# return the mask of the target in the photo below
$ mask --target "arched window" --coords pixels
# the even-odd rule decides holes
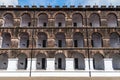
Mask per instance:
[[[22,53],[18,55],[18,69],[23,69],[24,71],[27,67],[27,56],[24,54]]]
[[[35,57],[37,58],[36,68],[39,69],[46,69],[46,65],[47,67],[46,62],[46,55],[44,54],[39,54]]]
[[[7,69],[8,65],[8,55],[5,53],[1,54],[0,55],[0,69]]]
[[[82,14],[77,13],[75,14],[73,14],[72,19],[72,23],[73,27],[82,27],[84,25],[82,23],[84,22],[82,21],[83,19],[81,15]]]
[[[99,33],[96,32],[92,34],[92,41],[91,42],[93,47],[102,47],[102,35]]]
[[[13,15],[9,13],[8,13],[4,15],[4,27],[13,27],[14,22]]]
[[[60,13],[56,15],[55,20],[55,26],[58,27],[65,27],[65,15],[61,13]]]
[[[84,56],[82,54],[76,53],[74,55],[73,53],[74,63],[74,68],[77,69],[84,70],[85,69],[85,65]]]
[[[31,25],[31,16],[28,14],[26,13],[22,15],[21,18],[21,27],[30,27]]]
[[[61,53],[59,53],[55,55],[55,69],[59,69],[64,70],[66,66],[65,55]]]
[[[20,35],[20,48],[25,48],[29,47],[29,37],[28,33],[24,32],[23,31]]]
[[[113,69],[118,70],[120,70],[120,54],[115,54],[114,56],[113,54],[112,61]]]
[[[116,15],[111,13],[112,14],[108,14],[107,19],[107,26],[110,27],[117,27],[118,26],[117,23],[117,16]]]
[[[40,14],[38,17],[38,27],[46,27],[48,24],[48,16],[45,14]]]
[[[84,38],[82,33],[75,33],[73,36],[73,41],[74,47],[83,47],[84,45]]]
[[[11,37],[10,33],[3,33],[2,36],[2,48],[9,48],[11,44]]]
[[[93,27],[100,27],[100,16],[97,14],[92,14],[89,19],[89,25]]]
[[[45,33],[41,32],[38,33],[38,34],[37,47],[47,47],[47,35]]]
[[[119,49],[120,45],[120,38],[119,34],[114,32],[115,33],[111,33],[110,38],[110,46],[113,47],[118,47]]]
[[[65,47],[66,46],[66,42],[64,33],[58,33],[55,35],[56,39],[56,46],[59,47]]]
[[[95,54],[93,57],[93,63],[94,69],[99,70],[104,70],[104,57],[100,54]]]

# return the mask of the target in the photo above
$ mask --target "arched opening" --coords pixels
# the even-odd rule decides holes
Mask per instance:
[[[104,57],[100,54],[95,54],[93,57],[93,63],[94,69],[99,70],[104,70]]]
[[[13,15],[9,13],[8,13],[4,15],[4,27],[13,27],[14,22]]]
[[[8,55],[6,53],[2,53],[1,55],[0,53],[0,69],[7,69],[8,65]]]
[[[112,56],[112,61],[113,69],[116,70],[120,70],[120,54],[116,54]]]
[[[38,27],[44,27],[48,26],[48,16],[45,14],[40,14],[38,17]]]
[[[100,27],[100,16],[97,14],[93,13],[93,15],[92,13],[89,19],[89,25],[93,27]]]
[[[85,69],[85,65],[84,56],[82,54],[76,53],[74,55],[73,53],[74,63],[74,69],[84,70]]]
[[[108,14],[107,19],[107,26],[110,27],[117,27],[118,25],[117,20],[117,16],[116,15],[111,13],[112,14]]]
[[[96,32],[92,34],[92,41],[91,42],[93,47],[102,47],[102,35],[99,33]]]
[[[46,55],[41,53],[42,54],[39,54],[35,57],[37,58],[36,67],[38,69],[46,69],[46,65],[47,67],[46,62]]]
[[[114,48],[119,48],[120,46],[120,37],[118,33],[114,32],[110,34],[110,46]]]
[[[21,69],[26,70],[27,68],[27,56],[24,54],[22,53],[18,55],[18,69]]]
[[[28,14],[26,13],[22,15],[21,18],[21,27],[30,27],[31,25],[31,16]]]
[[[81,14],[77,13],[75,14],[73,14],[72,19],[72,23],[73,27],[82,27],[83,25],[83,19]]]
[[[66,46],[66,42],[64,33],[58,33],[55,35],[56,39],[56,46],[59,47],[65,47]]]
[[[56,15],[55,20],[55,27],[65,27],[65,15],[61,13],[60,13]]]
[[[41,32],[39,32],[38,35],[37,46],[38,48],[43,47],[47,47],[47,35],[45,33]]]
[[[11,44],[11,37],[10,33],[3,33],[2,36],[2,48],[9,48]]]
[[[84,47],[84,38],[82,33],[77,33],[79,32],[75,33],[74,33],[73,37],[73,41],[74,47]]]
[[[63,53],[59,53],[55,55],[55,69],[57,69],[64,70],[66,66],[65,55]]]
[[[20,35],[20,48],[25,48],[29,47],[29,37],[28,33],[24,32],[23,31]]]

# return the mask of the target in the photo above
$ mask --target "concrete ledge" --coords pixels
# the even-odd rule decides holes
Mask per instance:
[[[92,78],[88,77],[10,77],[4,78],[6,77],[1,77],[0,80],[120,80],[120,77],[90,77]]]

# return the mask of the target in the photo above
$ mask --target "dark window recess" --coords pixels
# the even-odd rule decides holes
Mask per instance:
[[[42,58],[42,69],[45,69],[45,64],[46,62],[45,58]]]
[[[28,22],[28,26],[31,26],[31,22]]]
[[[79,68],[78,63],[78,58],[75,58],[74,61],[74,65],[75,69],[78,69]]]
[[[58,58],[58,69],[62,69],[62,59],[60,58]]]
[[[44,22],[43,25],[45,28],[47,25],[47,23]]]
[[[27,69],[27,58],[25,58],[25,65],[24,69]]]
[[[92,26],[92,23],[90,23],[90,26]]]
[[[94,44],[92,39],[91,42],[92,47],[94,47]]]
[[[27,40],[27,46],[25,47],[29,47],[29,40]]]
[[[62,47],[62,40],[58,40],[58,47]]]
[[[61,27],[62,25],[62,23],[60,21],[58,24],[58,27]]]
[[[77,27],[77,23],[73,23],[73,26],[76,27]]]
[[[78,47],[78,41],[76,40],[74,40],[74,47]]]
[[[42,47],[46,47],[46,42],[48,41],[44,40],[43,39],[43,43]]]

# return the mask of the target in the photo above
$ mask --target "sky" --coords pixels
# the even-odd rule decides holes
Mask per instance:
[[[34,5],[38,5],[36,6],[43,5],[45,6],[50,5],[54,6],[57,5],[61,6],[66,5],[68,6],[73,5],[77,6],[80,5],[84,5],[82,6],[89,5],[96,5],[94,4],[99,5],[112,5],[110,4],[115,5],[120,5],[120,0],[19,0],[18,3],[18,4],[23,6],[24,5],[31,5],[29,6]],[[5,5],[11,4],[15,5],[15,0],[0,0],[0,4],[7,4]]]

